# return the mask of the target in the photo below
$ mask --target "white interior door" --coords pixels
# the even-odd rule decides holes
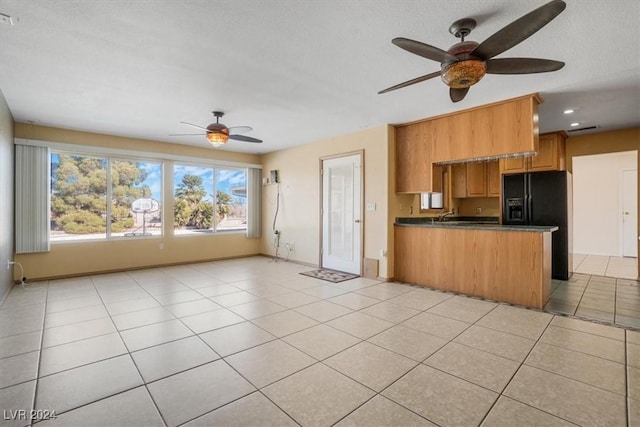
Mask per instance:
[[[622,177],[622,235],[623,257],[638,257],[637,246],[638,242],[637,217],[637,170],[622,170]]]
[[[362,229],[361,156],[357,154],[338,158],[323,160],[322,165],[323,188],[322,195],[323,200],[322,209],[322,267],[335,270],[357,274],[361,274],[362,254]]]

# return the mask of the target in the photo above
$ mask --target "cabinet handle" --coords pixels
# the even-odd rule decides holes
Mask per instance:
[[[357,219],[353,222],[358,223],[362,222],[361,221],[360,219]]]

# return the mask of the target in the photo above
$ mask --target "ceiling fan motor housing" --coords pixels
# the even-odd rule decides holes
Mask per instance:
[[[441,63],[441,77],[444,83],[453,88],[467,88],[480,81],[486,73],[486,65],[484,61],[469,54],[478,46],[478,43],[473,41],[463,41],[452,46],[447,52],[461,59],[457,62]]]

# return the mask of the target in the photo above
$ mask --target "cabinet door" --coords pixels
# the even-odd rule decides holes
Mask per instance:
[[[530,166],[529,170],[533,171],[558,170],[558,148],[555,136],[553,135],[540,135],[538,151],[536,156],[531,157]]]
[[[487,189],[487,197],[499,197],[501,192],[501,177],[500,170],[499,161],[490,161],[486,163]]]
[[[452,166],[451,170],[452,176],[452,198],[463,198],[467,197],[467,173],[466,164],[457,164]]]
[[[519,173],[527,171],[528,159],[523,157],[516,158],[502,159],[500,161],[502,173]]]
[[[431,165],[431,145],[428,140],[429,134],[428,129],[430,125],[428,122],[422,122],[396,128],[396,193],[415,193],[431,191],[432,178]]]
[[[486,190],[486,180],[485,163],[466,163],[466,197],[484,197],[487,195]]]

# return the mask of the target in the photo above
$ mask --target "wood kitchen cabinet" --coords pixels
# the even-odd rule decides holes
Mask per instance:
[[[563,132],[556,132],[540,135],[537,155],[525,158],[505,159],[501,159],[501,169],[502,173],[518,173],[539,171],[562,170],[566,170],[566,134]]]
[[[431,145],[428,138],[431,122],[424,121],[416,123],[396,127],[395,135],[396,173],[396,193],[416,193],[432,191],[432,164]]]
[[[520,153],[536,151],[538,143],[537,115],[538,105],[541,101],[535,94],[498,103],[459,112],[431,119],[432,124],[430,132],[433,148],[432,162],[444,162],[496,156],[513,153]]]
[[[480,197],[499,197],[501,184],[500,179],[500,170],[498,161],[492,161],[488,162],[478,162],[452,165],[452,197],[457,198]]]

